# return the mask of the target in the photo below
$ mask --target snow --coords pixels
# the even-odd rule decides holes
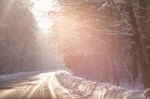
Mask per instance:
[[[60,72],[56,74],[56,76],[58,80],[61,84],[64,87],[70,91],[70,93],[75,94],[78,98],[76,99],[146,99],[150,98],[150,89],[144,90],[146,91],[142,90],[130,90],[117,86],[112,85],[108,83],[99,83],[91,81],[88,81],[85,79],[77,77],[71,74],[63,73],[64,72],[60,73]]]
[[[49,83],[48,87],[51,93],[52,95],[53,93],[53,98],[54,96],[55,98],[57,93],[55,92],[56,88],[58,93],[59,93],[65,97],[74,97],[70,99],[150,99],[150,89],[142,90],[131,90],[127,89],[107,83],[99,83],[91,81],[75,76],[72,74],[64,70],[58,70],[60,71],[50,72],[45,72],[47,73],[41,72],[22,72],[11,74],[5,75],[1,75],[0,78],[0,82],[13,80],[20,79],[27,77],[36,76],[42,78],[43,80],[48,79],[49,79]],[[62,89],[58,91],[58,89]],[[65,98],[63,99],[67,99],[69,98]]]
[[[4,75],[0,75],[0,82],[4,82],[13,80],[20,79],[32,76],[40,72],[34,71],[32,72],[21,72],[10,74]]]

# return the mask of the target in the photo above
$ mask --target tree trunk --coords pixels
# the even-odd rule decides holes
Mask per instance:
[[[149,77],[150,75],[148,58],[147,57],[145,48],[144,43],[142,36],[143,31],[141,27],[143,27],[141,26],[143,25],[138,22],[143,20],[140,19],[140,20],[137,19],[134,9],[133,5],[132,0],[127,0],[128,7],[129,17],[130,18],[130,22],[132,26],[133,32],[135,33],[134,37],[135,35],[136,45],[139,50],[138,53],[140,57],[141,67],[143,75],[142,80],[143,78],[144,88],[150,88],[150,77]],[[144,14],[143,11],[142,13],[140,9],[139,12]],[[138,2],[141,3],[141,0]]]

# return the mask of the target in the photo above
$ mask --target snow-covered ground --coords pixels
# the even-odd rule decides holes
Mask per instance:
[[[22,79],[28,77],[30,77],[39,73],[42,73],[38,71],[33,71],[31,72],[21,72],[10,74],[4,75],[0,75],[0,82],[4,82],[18,79]]]
[[[91,81],[78,77],[77,77],[70,73],[66,71],[58,71],[54,72],[49,72],[45,73],[41,72],[22,72],[13,74],[5,75],[1,75],[0,78],[0,84],[5,82],[14,81],[19,79],[28,78],[39,78],[37,79],[31,80],[30,83],[36,83],[31,86],[30,86],[26,84],[23,84],[23,86],[18,86],[16,90],[15,87],[12,87],[14,91],[13,93],[12,89],[10,89],[10,91],[8,89],[4,91],[4,88],[2,91],[0,88],[0,96],[3,95],[3,96],[5,95],[1,93],[5,93],[7,97],[7,92],[9,92],[11,91],[11,94],[16,94],[14,93],[15,91],[19,90],[25,90],[20,88],[26,88],[30,89],[24,94],[27,94],[33,91],[32,89],[34,89],[34,92],[37,92],[39,89],[39,93],[41,90],[41,95],[43,98],[42,93],[44,90],[47,96],[48,95],[50,94],[52,98],[49,99],[53,99],[95,99],[150,99],[150,89],[145,90],[131,90],[116,86],[112,85],[108,83],[99,83]],[[35,93],[31,94],[36,96],[38,95]],[[46,85],[47,86],[46,92],[45,89]],[[38,90],[36,91],[35,91],[35,87]],[[28,82],[30,80],[26,80],[27,83]],[[22,83],[25,83],[23,80]],[[43,85],[44,87],[44,88],[42,87]],[[47,91],[48,88],[49,91]],[[40,93],[38,94],[39,96],[40,94]],[[47,85],[48,83],[48,87]]]
[[[89,81],[85,80],[87,79],[80,78],[68,73],[64,72],[60,73],[57,73],[56,76],[58,80],[61,84],[64,87],[69,90],[72,94],[76,95],[77,99],[150,99],[150,89],[148,89],[144,91],[145,90],[131,90],[125,89],[121,87],[115,86],[108,83],[100,83]]]

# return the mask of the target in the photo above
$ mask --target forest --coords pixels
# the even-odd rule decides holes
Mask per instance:
[[[120,85],[125,82],[131,85],[138,83],[143,84],[144,88],[150,88],[150,22],[150,0],[52,0],[56,2],[55,9],[48,11],[48,18],[53,20],[53,25],[50,31],[53,33],[47,34],[47,38],[49,50],[51,50],[50,46],[63,57],[63,64],[72,72],[76,75],[85,78],[89,80],[100,82],[105,82],[112,83],[116,85]],[[39,57],[41,57],[40,47],[37,42],[37,32],[39,32],[36,20],[31,10],[33,5],[29,0],[0,0],[0,67],[0,74],[7,74],[22,71],[33,71],[40,70],[41,65],[39,62]],[[45,55],[44,60],[49,61]],[[44,54],[51,56],[51,53]],[[47,69],[47,67],[43,69]]]

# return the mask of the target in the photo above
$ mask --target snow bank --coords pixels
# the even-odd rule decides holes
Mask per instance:
[[[60,72],[56,73],[56,76],[58,80],[62,86],[69,90],[69,92],[75,96],[77,97],[74,99],[150,99],[150,89],[144,90],[146,91],[142,90],[131,90],[125,89],[121,87],[115,86],[108,83],[99,83],[85,80],[85,79],[74,76],[71,74],[64,72]]]
[[[4,75],[0,75],[0,82],[4,82],[18,79],[29,77],[34,75],[38,73],[39,72],[19,72],[17,73],[10,74]]]

